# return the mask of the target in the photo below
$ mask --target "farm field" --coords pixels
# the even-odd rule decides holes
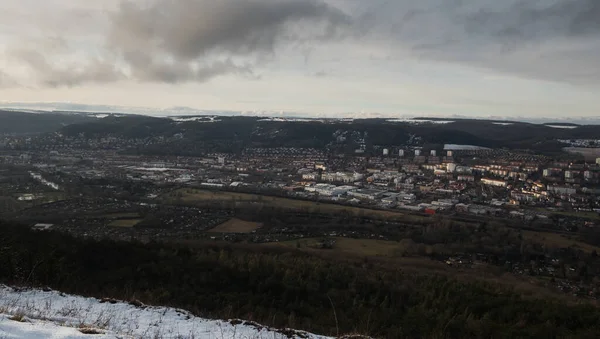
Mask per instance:
[[[101,214],[98,216],[108,219],[133,219],[140,218],[139,214],[135,212],[124,212],[122,213],[111,213]],[[89,214],[93,215],[93,212]]]
[[[550,247],[557,248],[573,247],[578,248],[587,253],[592,253],[593,251],[600,252],[600,248],[583,242],[576,239],[571,239],[566,236],[559,234],[546,232],[526,231],[522,231],[523,238],[527,240],[539,243]]]
[[[142,221],[142,219],[118,219],[120,220],[115,220],[108,224],[109,227],[121,227],[128,228],[133,227]]]
[[[262,227],[262,223],[253,222],[242,220],[237,218],[233,218],[209,230],[208,232],[219,233],[250,233],[258,228]]]
[[[330,251],[347,255],[370,256],[378,256],[389,257],[398,256],[399,252],[402,248],[401,242],[369,239],[358,239],[338,237],[333,239],[335,239],[335,243]],[[309,238],[303,239],[281,242],[280,242],[275,245],[288,248],[309,249],[317,249],[319,244],[322,240],[322,238]]]
[[[194,204],[200,204],[204,202],[220,202],[233,205],[237,203],[254,203],[258,206],[264,206],[295,210],[303,210],[315,213],[326,213],[330,214],[339,213],[348,213],[355,216],[362,216],[371,218],[420,222],[428,218],[420,216],[407,214],[399,212],[378,210],[327,203],[286,198],[244,193],[217,191],[211,191],[196,189],[180,189],[163,196],[163,200],[171,203]]]

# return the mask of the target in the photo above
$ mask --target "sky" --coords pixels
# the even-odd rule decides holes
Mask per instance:
[[[600,1],[594,0],[193,0],[114,0],[92,1],[66,0],[0,0],[0,107],[63,107],[76,104],[82,107],[141,107],[160,110],[176,107],[203,110],[268,111],[319,116],[399,116],[403,115],[497,117],[599,117],[600,110]]]

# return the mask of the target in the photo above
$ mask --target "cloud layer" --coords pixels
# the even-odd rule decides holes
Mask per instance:
[[[270,61],[296,54],[308,56],[307,50],[322,49],[344,64],[346,53],[335,48],[341,40],[353,50],[376,49],[387,50],[387,60],[406,59],[452,64],[525,78],[596,87],[600,82],[600,0],[393,0],[140,0],[130,1],[106,0],[103,5],[63,0],[49,0],[42,5],[32,0],[17,2],[0,0],[5,8],[0,14],[0,46],[4,46],[4,64],[0,63],[0,86],[33,83],[50,87],[126,81],[172,83],[201,82],[226,74],[256,79]],[[307,74],[325,75],[320,65]]]
[[[110,47],[122,57],[134,78],[147,81],[177,82],[182,81],[202,81],[220,74],[234,73],[245,76],[253,75],[252,66],[265,57],[273,55],[277,48],[285,44],[310,42],[316,40],[328,40],[338,36],[341,27],[347,23],[348,18],[341,12],[322,2],[307,0],[284,1],[254,0],[246,1],[182,0],[176,1],[160,0],[147,5],[124,2],[112,17],[112,26],[109,38]]]
[[[68,41],[59,40],[67,48],[50,55],[41,52],[36,48],[13,48],[8,51],[11,57],[26,66],[43,86],[73,86],[90,82],[102,83],[126,79],[141,81],[171,83],[207,80],[219,75],[234,74],[246,77],[255,77],[254,67],[275,55],[277,48],[283,48],[291,44],[304,44],[316,41],[327,41],[341,36],[344,26],[349,26],[349,18],[342,12],[318,0],[177,0],[156,0],[152,1],[123,1],[115,9],[104,13],[108,28],[94,46],[69,45]],[[73,58],[76,48],[83,48],[84,55]]]
[[[486,0],[423,0],[411,2],[402,0],[373,3],[365,12],[365,18],[375,34],[387,36],[396,46],[413,57],[442,62],[458,63],[468,66],[486,68],[523,77],[581,84],[600,83],[600,77],[600,42],[600,0],[508,0],[504,1]]]

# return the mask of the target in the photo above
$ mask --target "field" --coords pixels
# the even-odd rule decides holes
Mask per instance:
[[[585,252],[590,253],[594,251],[600,252],[600,248],[582,242],[575,239],[570,239],[564,235],[552,233],[529,231],[522,231],[523,238],[527,240],[555,248],[560,248],[573,247],[578,248]]]
[[[329,260],[338,260],[344,262],[362,263],[366,260],[372,263],[376,263],[385,267],[400,268],[413,272],[424,272],[424,271],[456,275],[459,271],[450,269],[446,264],[439,261],[434,261],[427,258],[417,256],[403,255],[410,245],[403,241],[397,242],[372,239],[359,239],[336,237],[335,242],[330,250],[318,247],[324,238],[309,238],[296,240],[250,245],[252,247],[258,246],[289,251],[297,251],[305,253]],[[472,271],[463,271],[468,275],[473,274]],[[479,275],[483,272],[477,271]]]
[[[536,211],[549,213],[555,215],[559,215],[569,217],[581,218],[585,218],[593,220],[600,220],[600,214],[596,212],[592,211],[567,211],[549,210],[542,207],[535,207],[537,208],[532,208],[532,210]]]
[[[133,227],[143,220],[139,219],[118,219],[120,220],[115,220],[108,224],[109,227],[121,227],[128,228]]]
[[[393,241],[388,241],[368,239],[361,239],[343,238],[335,238],[335,243],[330,251],[346,255],[371,256],[377,256],[390,257],[397,256],[402,248],[401,243]],[[321,238],[309,238],[297,240],[288,241],[277,243],[278,246],[282,246],[288,248],[294,248],[311,250],[317,248]]]
[[[107,219],[133,219],[140,218],[140,214],[133,212],[124,212],[122,213],[111,213],[101,214],[100,216]]]
[[[461,281],[471,281],[475,279],[505,286],[520,292],[524,297],[557,298],[567,301],[572,301],[567,296],[557,295],[554,291],[534,280],[502,272],[492,266],[481,264],[472,269],[451,268],[445,263],[418,256],[411,255],[403,256],[402,254],[407,248],[407,244],[402,241],[398,242],[369,239],[335,238],[336,242],[331,249],[321,249],[317,248],[322,238],[308,238],[304,239],[256,245],[250,245],[282,249],[302,252],[326,259],[338,260],[344,262],[363,263],[367,262],[378,267],[400,268],[405,272],[410,272],[415,274],[432,273],[445,275]]]
[[[263,226],[261,223],[245,221],[237,218],[232,218],[226,222],[219,225],[208,231],[210,232],[219,233],[249,233]]]
[[[586,211],[582,212],[578,211],[569,212],[565,211],[554,211],[551,213],[555,214],[569,217],[586,218],[592,220],[600,220],[600,214],[593,212]]]
[[[257,207],[264,206],[317,213],[326,213],[330,214],[341,213],[348,213],[355,216],[361,216],[378,219],[394,219],[406,221],[422,222],[426,217],[411,215],[399,212],[390,211],[374,210],[365,208],[346,206],[335,204],[301,200],[287,198],[266,196],[254,194],[218,191],[211,191],[195,189],[180,189],[163,196],[164,201],[173,203],[194,204],[199,205],[205,202],[221,202],[225,204],[235,205],[237,203],[255,203]]]

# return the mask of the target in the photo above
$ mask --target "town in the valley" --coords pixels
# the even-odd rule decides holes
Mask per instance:
[[[52,229],[84,237],[142,241],[198,241],[258,244],[284,244],[291,249],[334,250],[359,250],[354,246],[368,246],[356,241],[375,241],[399,245],[384,255],[429,258],[450,269],[477,270],[487,267],[525,277],[539,277],[540,284],[585,298],[598,298],[600,286],[591,278],[600,268],[595,260],[600,224],[600,159],[593,152],[600,140],[584,139],[559,140],[562,146],[592,151],[583,155],[565,151],[552,155],[521,149],[498,148],[464,144],[420,142],[418,135],[411,135],[407,143],[400,145],[371,143],[369,135],[337,129],[330,137],[331,142],[323,148],[283,146],[260,147],[250,144],[229,152],[205,152],[189,155],[154,152],[130,152],[137,149],[185,139],[182,134],[141,139],[114,135],[91,137],[81,133],[67,136],[60,132],[30,135],[3,135],[0,141],[0,214],[42,231]],[[348,138],[353,138],[352,148],[346,147]]]

